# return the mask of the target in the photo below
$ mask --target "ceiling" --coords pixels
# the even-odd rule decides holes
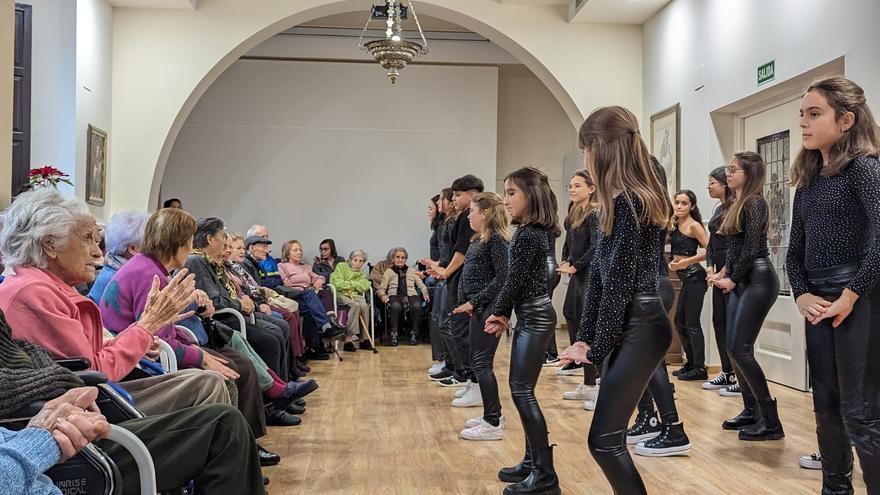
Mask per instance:
[[[337,28],[353,28],[362,29],[367,21],[369,14],[368,9],[361,12],[352,12],[324,17],[313,20],[303,24],[300,26]],[[471,32],[469,30],[459,25],[440,19],[416,13],[420,24],[425,31]],[[384,21],[380,20],[372,20],[370,23],[370,28],[384,28]],[[406,29],[415,29],[414,21],[411,15],[408,20],[404,21],[404,25]]]
[[[123,8],[138,8],[161,9],[186,10],[197,10],[198,0],[107,0],[112,7]]]

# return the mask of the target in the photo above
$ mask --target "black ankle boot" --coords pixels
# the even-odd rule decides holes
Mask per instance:
[[[525,454],[522,460],[517,465],[510,467],[502,467],[498,473],[499,480],[510,483],[517,483],[522,481],[528,477],[532,469],[532,457],[528,442],[526,442]]]
[[[757,421],[752,425],[739,431],[739,440],[754,441],[779,440],[785,436],[778,414],[777,401],[771,398],[762,401],[758,401],[758,410]]]
[[[502,493],[506,495],[560,495],[559,481],[553,466],[552,446],[545,449],[537,450],[533,452],[533,466],[529,476],[522,481],[518,483],[507,486]]]
[[[735,417],[724,421],[722,425],[723,429],[728,430],[741,430],[741,429],[754,424],[757,420],[757,406],[756,401],[753,395],[743,392],[742,396],[744,404],[744,410]]]

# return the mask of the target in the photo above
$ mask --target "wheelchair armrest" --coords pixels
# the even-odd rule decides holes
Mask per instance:
[[[102,383],[106,383],[108,380],[107,376],[103,373],[98,371],[85,370],[87,371],[77,371],[73,373],[82,380],[86,386],[95,386]]]
[[[88,370],[91,365],[90,361],[86,358],[72,358],[70,359],[63,359],[55,361],[57,364],[74,372]]]
[[[13,423],[20,421],[25,422],[38,414],[45,405],[47,401],[39,400],[26,405],[12,413],[7,417],[0,420],[0,424]]]

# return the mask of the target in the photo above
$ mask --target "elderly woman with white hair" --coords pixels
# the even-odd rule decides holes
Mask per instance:
[[[140,252],[142,243],[145,226],[151,215],[146,212],[127,211],[114,214],[104,229],[104,240],[106,251],[103,268],[99,271],[95,280],[87,296],[97,304],[99,304],[107,284],[113,276],[127,261]]]
[[[56,359],[87,358],[91,369],[103,372],[111,381],[122,381],[154,345],[154,335],[165,326],[174,324],[193,313],[181,313],[194,299],[195,282],[186,270],[179,272],[164,289],[159,290],[159,279],[154,279],[146,307],[137,320],[113,338],[105,341],[102,317],[96,304],[73,289],[75,285],[92,282],[103,257],[96,240],[97,226],[95,219],[81,200],[64,197],[55,189],[41,188],[20,195],[0,216],[0,251],[5,268],[13,271],[0,286],[0,307],[11,327],[13,336],[45,348]],[[218,373],[199,370],[185,370],[175,373],[126,381],[122,385],[135,399],[139,410],[147,414],[161,414],[203,403],[231,403],[223,378]]]
[[[365,325],[368,318],[370,318],[369,307],[363,294],[370,289],[371,284],[363,272],[363,267],[367,260],[367,255],[363,250],[357,249],[351,252],[346,263],[338,263],[330,276],[330,284],[336,288],[338,303],[349,308],[347,327],[347,332],[343,350],[350,352],[356,351],[353,341],[354,335],[360,335],[360,348],[366,350],[372,350],[372,346],[362,333],[368,329],[361,329],[360,321],[363,320]]]
[[[413,267],[407,266],[408,254],[404,247],[395,247],[391,259],[392,265],[384,272],[382,282],[377,292],[381,301],[389,307],[390,346],[398,346],[398,329],[400,317],[404,310],[409,309],[411,318],[411,326],[410,345],[416,345],[422,314],[421,300],[430,301],[428,289]]]

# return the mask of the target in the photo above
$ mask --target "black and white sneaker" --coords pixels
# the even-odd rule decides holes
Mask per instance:
[[[640,412],[633,427],[628,430],[626,438],[627,444],[632,445],[651,439],[660,434],[662,428],[655,411],[649,412]]]
[[[546,354],[545,359],[543,365],[545,367],[558,367],[560,364],[560,358],[556,355]]]
[[[680,422],[676,424],[663,424],[660,434],[651,439],[638,443],[635,448],[636,454],[644,456],[655,457],[677,456],[688,455],[691,449],[689,440],[683,429],[683,423]]]
[[[572,362],[557,369],[557,375],[564,376],[583,376],[584,372],[583,365]]]
[[[444,368],[440,370],[440,372],[433,374],[429,375],[430,380],[435,381],[439,381],[447,379],[455,375],[450,371]]]
[[[805,456],[802,456],[799,460],[799,464],[801,468],[815,470],[822,470],[822,465],[821,460],[822,458],[820,452],[816,452]]]
[[[741,397],[741,388],[739,383],[735,383],[734,385],[728,387],[722,388],[718,391],[721,396],[728,397]]]
[[[706,390],[718,390],[726,387],[730,387],[736,384],[736,378],[734,374],[721,371],[714,379],[703,383],[702,388]]]
[[[444,387],[465,387],[469,384],[467,380],[459,380],[454,376],[438,381],[437,383]]]

